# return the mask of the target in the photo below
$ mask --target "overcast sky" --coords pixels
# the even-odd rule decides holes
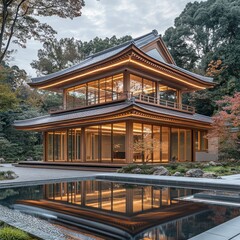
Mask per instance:
[[[166,29],[174,24],[174,20],[182,11],[187,3],[194,1],[188,0],[98,0],[85,0],[86,4],[82,11],[82,16],[73,20],[49,17],[41,20],[46,22],[54,28],[58,33],[56,38],[71,37],[84,41],[88,41],[97,36],[102,38],[114,36],[120,37],[126,35],[130,35],[133,37],[137,37],[147,33],[154,29],[158,30],[159,34],[164,34]],[[33,41],[29,41],[26,49],[18,49],[14,63],[20,67],[26,70],[29,75],[33,77],[36,76],[35,70],[31,68],[30,64],[32,60],[37,59],[37,52],[42,46],[39,42]]]

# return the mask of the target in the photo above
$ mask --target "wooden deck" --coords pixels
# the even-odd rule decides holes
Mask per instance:
[[[110,165],[109,163],[83,163],[77,162],[79,163],[67,162],[53,162],[33,161],[22,161],[15,165],[16,167],[20,167],[39,168],[58,169],[71,170],[90,171],[109,172],[115,172],[123,166],[127,165],[125,164],[114,164]]]

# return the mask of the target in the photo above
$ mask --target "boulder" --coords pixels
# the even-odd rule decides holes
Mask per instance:
[[[209,172],[205,172],[202,176],[204,178],[211,178],[216,179],[217,177],[218,176],[214,173]]]
[[[210,166],[221,166],[223,165],[219,162],[211,161],[209,163]]]
[[[4,176],[3,174],[4,179],[11,180],[9,179],[14,179],[18,177],[15,173],[11,171],[4,172]]]
[[[131,173],[136,174],[141,174],[142,171],[141,168],[137,167],[137,168],[132,169]]]
[[[187,177],[202,177],[204,173],[201,169],[191,169],[187,171],[186,174]]]
[[[33,161],[33,158],[32,157],[28,157],[28,159],[27,157],[25,161]]]
[[[165,167],[161,166],[157,166],[159,167],[154,167],[153,170],[153,175],[157,175],[168,176],[169,174],[169,172]]]
[[[179,172],[176,172],[172,175],[175,176],[183,176],[183,174]]]
[[[4,158],[0,158],[0,163],[4,163],[5,161],[5,159]]]

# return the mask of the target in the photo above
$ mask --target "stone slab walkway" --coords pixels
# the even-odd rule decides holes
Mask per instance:
[[[33,168],[15,167],[9,164],[1,164],[0,171],[14,171],[19,177],[15,179],[11,180],[8,180],[0,181],[0,188],[14,187],[21,186],[37,185],[51,182],[68,181],[69,181],[81,178],[88,178],[96,176],[99,172],[82,171],[68,170],[53,169]]]

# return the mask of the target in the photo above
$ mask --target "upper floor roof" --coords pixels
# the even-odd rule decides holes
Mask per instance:
[[[119,56],[131,47],[138,50],[146,56],[151,60],[158,64],[171,70],[176,71],[199,81],[204,85],[205,83],[211,87],[213,79],[208,77],[202,76],[179,67],[175,64],[174,60],[171,55],[163,41],[161,37],[156,30],[154,30],[147,34],[129,41],[117,46],[113,47],[92,55],[88,57],[82,61],[78,64],[68,68],[48,75],[35,78],[32,78],[32,83],[29,83],[30,86],[35,87],[45,88],[44,85],[48,85],[52,82],[65,77],[69,77],[71,74],[75,74],[86,70],[99,64],[116,56]],[[57,86],[57,83],[53,85]]]

